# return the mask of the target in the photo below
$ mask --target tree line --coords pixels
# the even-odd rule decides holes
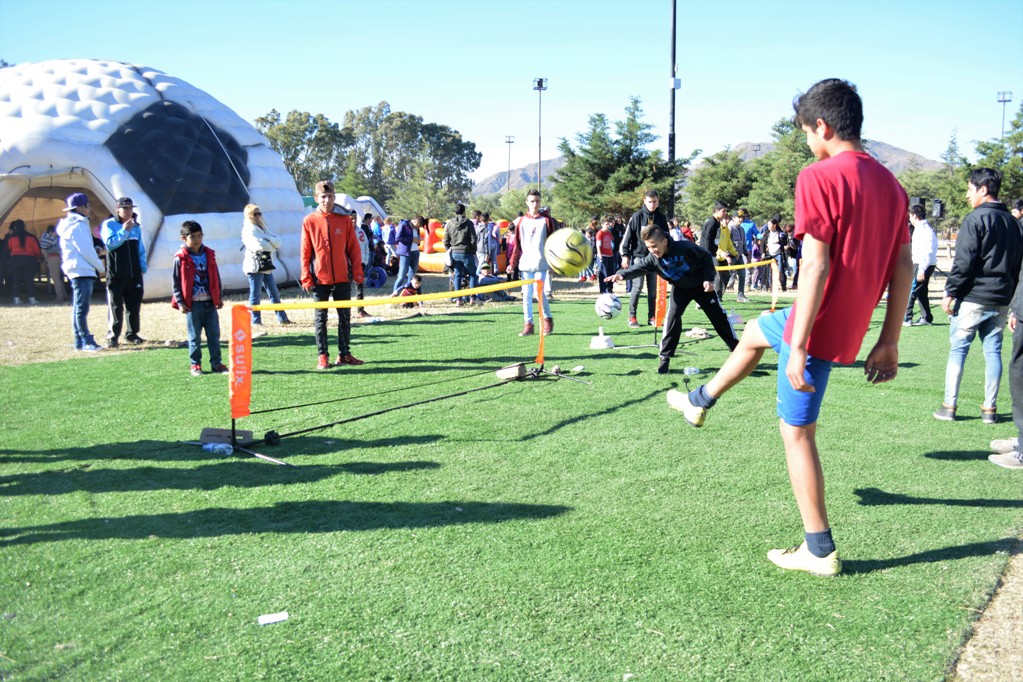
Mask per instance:
[[[772,127],[773,149],[750,160],[728,148],[706,157],[696,168],[693,163],[701,149],[671,163],[650,146],[658,139],[644,118],[640,98],[631,98],[621,119],[613,122],[602,112],[590,116],[587,129],[575,136],[574,144],[563,138],[558,146],[566,164],[544,182],[545,202],[557,218],[570,225],[584,226],[593,215],[627,215],[639,207],[644,190],[657,189],[663,198],[675,192],[675,215],[698,224],[711,214],[715,200],[734,208],[746,207],[760,223],[777,212],[786,221],[793,221],[795,181],[800,171],[814,160],[801,130],[788,118],[779,119]],[[459,200],[498,219],[513,219],[524,207],[527,188],[487,195],[472,195],[469,175],[480,166],[481,156],[474,144],[446,125],[424,122],[421,116],[392,110],[386,101],[375,106],[347,112],[339,125],[320,114],[292,111],[283,118],[275,109],[254,122],[295,179],[299,192],[309,195],[318,179],[333,178],[338,191],[354,196],[372,195],[393,215],[446,217]],[[953,130],[939,170],[912,167],[897,176],[909,195],[944,204],[944,216],[930,220],[938,230],[954,230],[970,210],[964,197],[970,169],[983,166],[999,168],[1004,174],[1001,198],[1008,202],[1023,197],[1023,104],[1003,137],[975,143],[977,161],[971,164],[961,152]]]

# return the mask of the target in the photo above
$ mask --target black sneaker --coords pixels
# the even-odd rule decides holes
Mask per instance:
[[[666,356],[660,356],[657,371],[660,374],[665,374],[669,372],[670,357]]]

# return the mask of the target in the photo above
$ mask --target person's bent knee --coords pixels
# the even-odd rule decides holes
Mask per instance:
[[[765,349],[771,347],[771,345],[760,328],[759,321],[754,319],[747,322],[739,341],[739,348],[758,349]]]

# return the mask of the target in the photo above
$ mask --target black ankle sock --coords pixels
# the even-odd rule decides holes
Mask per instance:
[[[698,407],[707,408],[713,407],[716,402],[716,399],[711,397],[706,391],[705,385],[701,385],[696,389],[690,392],[688,395],[690,402]]]
[[[805,532],[805,536],[807,548],[815,557],[822,558],[827,556],[836,550],[832,536],[831,529],[824,530],[826,531],[812,533],[810,532]]]

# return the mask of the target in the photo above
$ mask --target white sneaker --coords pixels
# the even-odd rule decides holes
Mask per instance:
[[[773,549],[768,552],[768,559],[773,563],[783,569],[790,570],[805,571],[814,575],[829,577],[838,575],[842,569],[842,563],[838,555],[837,550],[825,557],[816,557],[808,550],[805,540],[801,545],[785,549]]]
[[[668,405],[672,408],[682,413],[687,422],[694,427],[701,427],[705,420],[707,409],[691,404],[687,393],[672,389],[668,391],[667,396]]]
[[[990,442],[990,448],[994,453],[1003,454],[1016,452],[1018,447],[1018,437],[1003,439],[995,439]]]
[[[1020,458],[1020,454],[1016,452],[1009,452],[1011,453],[993,454],[989,455],[988,459],[993,463],[1002,467],[1012,469],[1023,469],[1023,459]]]
[[[736,300],[741,303],[745,303],[749,302],[749,299],[744,295],[739,295]]]

